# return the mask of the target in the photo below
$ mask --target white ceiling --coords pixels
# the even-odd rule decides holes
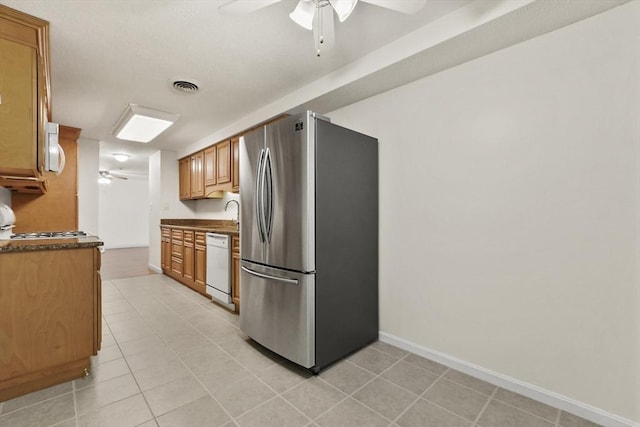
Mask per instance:
[[[160,148],[173,150],[183,155],[284,112],[308,107],[324,113],[388,89],[606,10],[628,0],[427,0],[427,6],[415,15],[406,15],[361,2],[346,22],[335,22],[335,46],[316,58],[312,34],[292,22],[288,17],[298,0],[285,0],[244,16],[220,15],[217,0],[0,0],[2,4],[48,20],[50,27],[53,121],[83,129],[80,137],[101,141],[100,168],[146,174],[148,155]],[[111,135],[112,127],[129,103],[180,114],[179,122],[149,144],[120,142]],[[193,96],[173,91],[169,83],[178,78],[198,81],[202,90]],[[119,164],[110,157],[114,151],[134,154],[130,162]]]

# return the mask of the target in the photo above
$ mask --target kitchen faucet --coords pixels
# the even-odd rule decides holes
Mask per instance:
[[[240,211],[239,213],[240,207],[239,203],[237,200],[233,199],[227,202],[224,210],[227,211],[229,204],[233,202],[234,203],[237,205],[237,216],[235,222],[238,229],[239,230],[240,221],[239,218]]]

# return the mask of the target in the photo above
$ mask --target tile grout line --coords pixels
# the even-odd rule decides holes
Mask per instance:
[[[382,377],[383,374],[402,361],[411,353],[407,353],[381,372],[377,374],[361,366],[350,360],[344,359],[352,364],[376,376],[361,386],[349,395],[354,400],[382,417],[386,420],[390,419],[365,403],[354,397],[354,394],[378,378],[406,391],[418,397],[406,407],[397,417],[390,421],[390,424],[396,424],[396,421],[406,413],[408,409],[421,399],[447,412],[456,417],[471,423],[471,421],[452,411],[424,397],[429,390],[441,379],[450,380],[444,376],[450,369],[445,369],[441,375],[405,360],[405,362],[410,364],[424,371],[439,376],[421,394],[417,394],[412,391]],[[490,396],[472,389],[469,387],[454,382],[455,384],[479,394],[489,397],[487,402],[491,399]],[[375,349],[385,354],[394,357],[398,357],[377,349]],[[496,393],[497,387],[492,393]],[[347,399],[343,400],[336,405]]]
[[[214,401],[218,404],[229,417],[233,422],[234,418],[227,409],[200,380],[186,363],[182,360],[182,356],[176,352],[170,344],[161,336],[157,332],[141,314],[135,305],[131,305],[140,315],[143,322],[153,330],[156,335],[178,358],[180,362],[191,375]],[[153,420],[158,424],[157,420],[158,416],[156,416],[149,403],[139,383],[123,352],[123,356],[140,391],[153,417]],[[188,321],[186,321],[189,326],[201,335],[223,351],[225,351],[209,338],[196,328]],[[171,308],[166,302],[154,297],[154,299],[165,306],[183,320],[185,319],[176,311]],[[182,405],[167,412],[168,413],[179,408],[191,403],[193,402],[189,402],[184,405]],[[129,300],[123,293],[123,297],[129,302]],[[173,288],[172,292],[180,293]],[[166,414],[160,414],[161,416]],[[162,385],[157,386],[161,387]]]
[[[120,345],[120,343],[114,335],[114,340],[115,344],[118,348],[122,355],[124,361],[128,368],[131,375],[139,390],[139,392],[142,396],[152,417],[151,420],[144,421],[147,422],[153,420],[158,426],[157,418],[148,401],[146,396],[143,391],[135,375],[133,370],[130,365],[125,354]],[[143,318],[140,312],[135,305],[131,304],[128,297],[114,284],[114,288],[118,291],[127,302],[138,314],[144,323],[149,326],[147,321]],[[111,330],[108,320],[105,319],[110,330]],[[163,339],[157,334],[154,329],[154,333],[161,339]],[[121,398],[118,402],[122,400],[125,400]],[[172,351],[174,350],[168,346]],[[113,337],[113,331],[112,334]]]
[[[557,415],[555,417],[558,421],[553,421],[536,414],[525,409],[505,401],[495,397],[491,397],[493,398],[489,400],[493,400],[517,410],[523,412],[528,415],[530,415],[546,422],[556,427],[556,423],[559,423],[560,409],[547,405],[548,406],[557,411]],[[497,387],[492,396],[496,394],[500,387]],[[537,401],[533,400],[536,402],[541,403]]]
[[[480,419],[484,412],[491,402],[496,394],[497,394],[499,388],[495,387],[492,393],[484,404],[480,411],[473,422],[472,423],[472,427],[477,427]]]
[[[399,414],[396,417],[393,421],[395,423],[412,407],[439,381],[439,380],[451,369],[447,368],[435,379],[422,393],[418,395],[416,399],[410,404]]]
[[[156,419],[147,399],[143,392],[126,357],[126,356],[121,347],[121,344],[118,340],[114,335],[110,325],[108,319],[104,318],[105,321],[113,338],[115,344],[122,355],[123,360],[127,366],[129,373],[138,387],[139,393],[142,397],[152,417],[151,420],[146,420],[145,422],[151,421]],[[122,297],[139,315],[140,313],[136,307],[131,304],[129,300],[121,291],[115,284],[112,284],[113,287]],[[123,398],[102,407],[108,406],[126,399],[133,396],[128,396]],[[79,424],[79,419],[76,414],[76,427],[80,427]],[[75,383],[74,385],[74,397],[75,395]],[[120,376],[115,378],[122,377]]]

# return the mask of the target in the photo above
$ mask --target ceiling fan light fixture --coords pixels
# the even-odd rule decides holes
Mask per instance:
[[[344,22],[350,15],[353,11],[356,5],[358,0],[330,0],[331,6],[338,16],[340,22]]]
[[[129,104],[127,108],[121,116],[115,126],[112,133],[119,139],[127,140],[146,143],[154,139],[172,125],[179,117],[179,115],[160,111],[132,104]]]
[[[313,20],[316,10],[316,6],[313,0],[300,0],[297,5],[293,12],[290,13],[289,16],[293,21],[302,27],[306,29],[311,31],[313,28]]]
[[[125,162],[129,159],[130,155],[129,154],[121,153],[114,153],[113,156],[118,162]]]

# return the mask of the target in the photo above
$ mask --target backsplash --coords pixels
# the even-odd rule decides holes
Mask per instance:
[[[235,204],[231,204],[225,212],[225,206],[229,200],[235,200],[239,202],[239,195],[237,194],[227,192],[222,199],[204,199],[191,202],[194,205],[195,209],[194,215],[195,219],[220,219],[235,220],[237,215],[237,208]]]

